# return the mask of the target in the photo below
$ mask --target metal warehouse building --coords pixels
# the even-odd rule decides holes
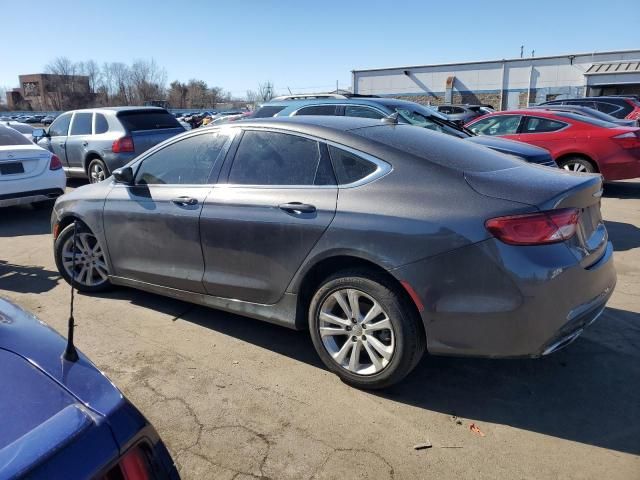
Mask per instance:
[[[473,62],[357,70],[352,71],[354,93],[396,97],[427,104],[453,103],[458,104],[490,104],[497,109],[510,109],[528,106],[557,98],[625,94],[640,94],[640,50],[628,50],[581,54],[576,54]]]

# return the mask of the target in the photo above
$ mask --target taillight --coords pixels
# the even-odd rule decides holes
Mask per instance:
[[[134,152],[134,145],[132,137],[123,137],[114,141],[112,145],[112,151],[115,153]]]
[[[629,114],[626,118],[629,119],[636,120],[640,120],[640,108],[637,108]]]
[[[513,245],[535,245],[555,243],[568,240],[575,234],[579,217],[579,210],[572,208],[568,208],[537,213],[493,218],[486,221],[485,226],[495,237],[505,243]]]
[[[625,149],[636,148],[640,147],[640,137],[638,136],[640,131],[632,131],[614,136],[611,138],[615,141]]]
[[[58,170],[62,168],[63,166],[62,162],[60,161],[59,157],[54,154],[52,154],[50,160],[49,170]]]
[[[104,475],[99,480],[149,480],[155,476],[153,475],[146,455],[142,448],[138,446],[131,449],[119,460],[118,464],[113,467]]]

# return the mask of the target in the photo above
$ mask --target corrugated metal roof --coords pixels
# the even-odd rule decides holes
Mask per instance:
[[[640,61],[618,61],[620,62],[597,63],[591,65],[585,73],[585,75],[610,74],[639,73],[640,73]]]

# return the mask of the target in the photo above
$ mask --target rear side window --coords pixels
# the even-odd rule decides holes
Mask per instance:
[[[333,116],[337,115],[337,105],[317,105],[313,106],[305,107],[297,111],[296,115],[318,115]]]
[[[553,132],[561,129],[567,125],[565,123],[552,120],[544,118],[536,117],[526,117],[525,124],[522,133],[538,133]]]
[[[208,133],[189,137],[171,144],[151,154],[143,160],[136,174],[136,183],[146,185],[171,184],[185,184],[192,185],[209,183],[209,179],[212,169],[221,157],[230,138],[228,135],[220,133]]]
[[[68,113],[60,116],[53,121],[49,128],[49,135],[52,137],[63,136],[67,136],[72,114]]]
[[[70,135],[92,135],[92,121],[93,113],[82,112],[84,113],[75,113],[71,126]]]
[[[376,119],[381,119],[386,116],[374,109],[369,107],[349,105],[345,107],[345,111],[344,115],[348,117],[354,117]]]
[[[329,151],[339,185],[347,185],[361,180],[376,171],[377,167],[374,163],[363,159],[356,155],[344,150],[329,145]]]
[[[135,111],[128,111],[120,112],[117,116],[127,131],[131,132],[135,131],[150,130],[173,128],[183,128],[176,118],[167,111],[159,110],[137,110]]]
[[[105,133],[107,132],[109,127],[106,119],[104,115],[96,112],[95,117],[95,134],[100,134]]]
[[[294,135],[275,132],[265,132],[249,130],[244,132],[242,139],[237,151],[229,176],[229,183],[233,184],[256,185],[325,185],[329,183],[330,178],[327,174],[327,161],[317,141]]]
[[[15,130],[6,127],[0,126],[0,145],[4,146],[15,145],[28,145],[33,143],[28,140],[21,134]]]
[[[281,111],[286,107],[284,106],[275,106],[264,106],[257,110],[252,116],[254,118],[267,118],[272,117]]]

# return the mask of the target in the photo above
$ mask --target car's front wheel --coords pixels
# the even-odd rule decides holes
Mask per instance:
[[[108,277],[109,273],[103,249],[94,234],[84,226],[78,223],[74,241],[74,224],[72,223],[63,229],[58,236],[54,245],[55,260],[58,269],[63,278],[71,284],[74,277],[74,285],[79,291],[88,292],[96,292],[108,289],[111,285]]]
[[[309,322],[311,335],[315,348],[325,365],[347,383],[358,388],[373,389],[385,388],[403,379],[416,365],[424,353],[425,340],[418,316],[392,283],[381,275],[362,270],[339,272],[325,280],[317,290],[310,303]]]

